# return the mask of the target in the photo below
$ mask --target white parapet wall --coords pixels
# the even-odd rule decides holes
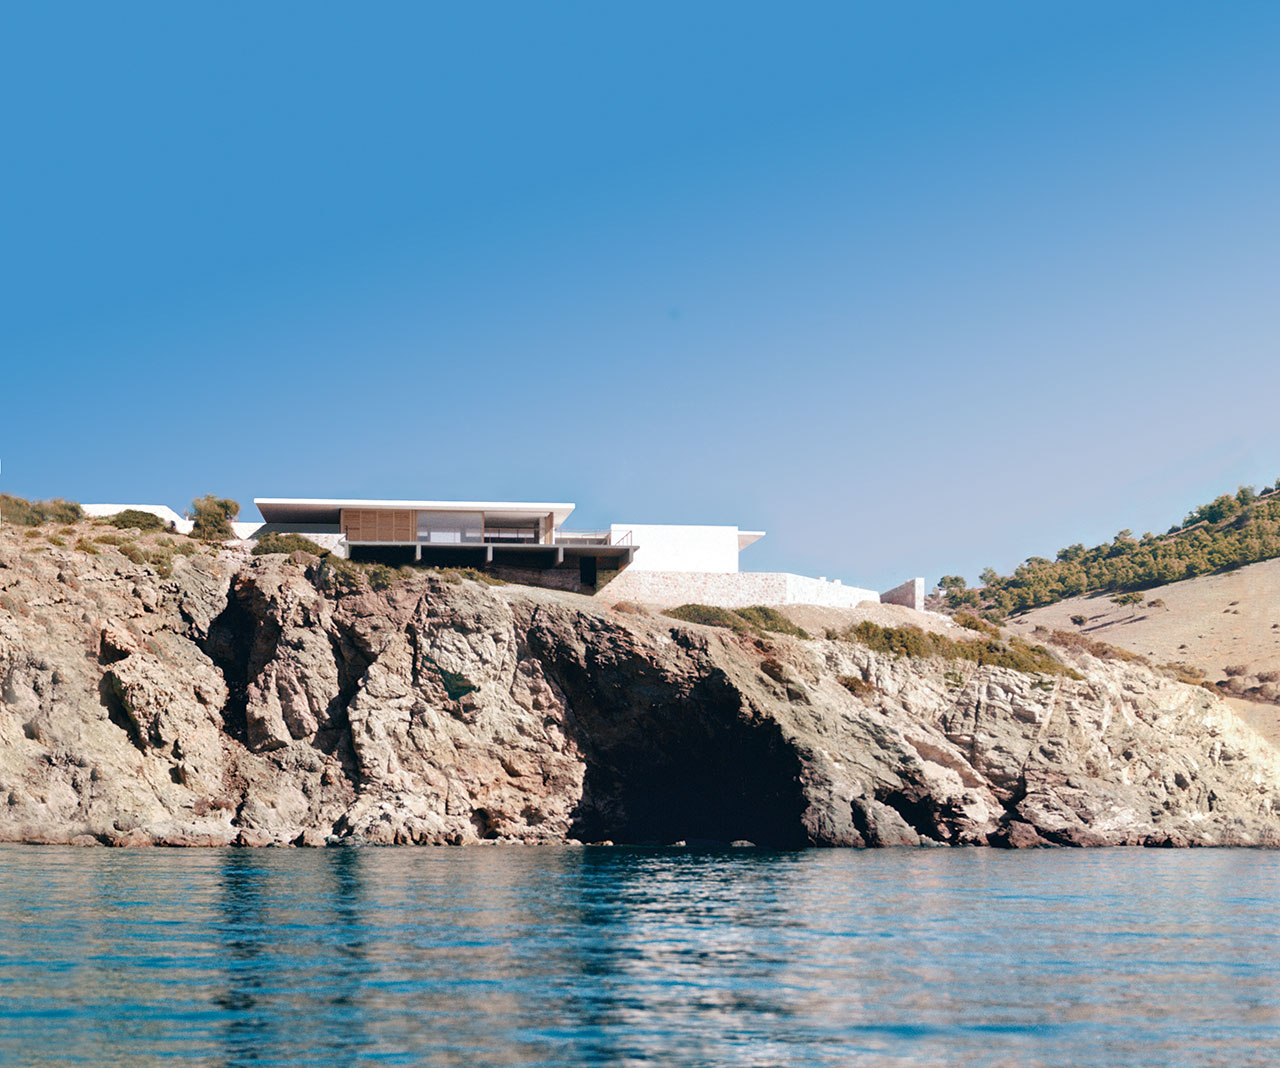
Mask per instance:
[[[127,510],[142,512],[156,516],[167,524],[171,524],[178,533],[189,534],[193,527],[192,521],[184,518],[167,505],[131,504],[83,504],[81,507],[85,515],[91,517],[108,517]]]
[[[622,523],[611,525],[611,539],[614,544],[630,544],[638,547],[627,572],[667,572],[734,573],[738,572],[739,528],[733,526],[664,525]]]
[[[844,585],[840,582],[785,573],[736,572],[648,571],[633,566],[620,573],[596,595],[596,599],[612,605],[624,600],[666,609],[686,603],[698,603],[730,608],[764,605],[772,606],[796,604],[851,608],[865,602],[879,603],[880,597],[877,591]]]

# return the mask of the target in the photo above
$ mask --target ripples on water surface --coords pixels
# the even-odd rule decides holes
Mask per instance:
[[[0,847],[0,1063],[44,1065],[271,1064],[1056,1065],[1263,1065],[1280,1060],[1280,943],[1275,896],[1280,855],[1258,852],[811,851],[802,853],[642,851],[599,848],[537,848],[143,851]]]

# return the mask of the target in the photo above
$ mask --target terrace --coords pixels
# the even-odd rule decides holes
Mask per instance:
[[[618,570],[630,564],[636,548],[629,532],[593,531],[567,531],[560,526],[575,507],[571,504],[283,499],[256,499],[267,530],[342,534],[351,558],[393,563],[419,563],[438,566],[498,566],[539,569],[578,567],[582,582],[594,584],[598,569]]]

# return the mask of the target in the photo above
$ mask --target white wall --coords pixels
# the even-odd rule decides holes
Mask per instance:
[[[738,569],[738,526],[650,525],[620,523],[610,526],[614,545],[627,533],[631,533],[630,543],[638,547],[628,571],[643,571],[736,573]]]
[[[665,608],[687,603],[698,603],[730,608],[738,608],[756,605],[779,605],[802,604],[830,607],[852,608],[866,602],[877,603],[881,600],[877,591],[844,585],[838,582],[785,573],[740,572],[731,574],[721,573],[660,571],[636,572],[634,565],[620,573],[596,595],[596,599],[611,604],[621,601],[630,601]]]
[[[166,523],[173,523],[178,533],[189,534],[193,525],[192,521],[185,519],[168,506],[139,504],[85,504],[81,506],[85,516],[96,517],[108,517],[126,510],[133,510],[155,515]]]

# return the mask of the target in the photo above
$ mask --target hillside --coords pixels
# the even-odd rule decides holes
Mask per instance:
[[[1107,594],[1072,598],[1016,616],[1004,625],[1011,631],[1033,639],[1038,628],[1076,632],[1138,653],[1159,664],[1178,663],[1201,671],[1207,680],[1241,701],[1236,709],[1266,736],[1280,741],[1280,681],[1280,560],[1270,560],[1227,572],[1151,588],[1136,604],[1118,605]],[[1083,625],[1072,621],[1084,616]]]
[[[1218,696],[1151,669],[1075,647],[1050,651],[958,628],[943,634],[870,619],[811,637],[770,632],[770,613],[736,613],[715,626],[602,607],[582,595],[481,583],[450,572],[337,571],[305,553],[248,555],[138,531],[109,532],[83,522],[0,529],[0,840],[125,845],[412,843],[743,840],[770,845],[1280,845],[1280,754],[1239,720]]]
[[[1094,593],[1139,591],[1280,557],[1280,484],[1256,492],[1252,487],[1242,487],[1234,494],[1225,494],[1196,509],[1162,535],[1147,533],[1136,539],[1130,530],[1121,530],[1112,541],[1088,548],[1078,543],[1059,550],[1054,560],[1031,556],[1010,575],[1003,577],[988,567],[981,575],[981,588],[969,589],[962,576],[945,576],[939,583],[946,591],[949,608],[976,607],[994,621],[1031,609]]]

